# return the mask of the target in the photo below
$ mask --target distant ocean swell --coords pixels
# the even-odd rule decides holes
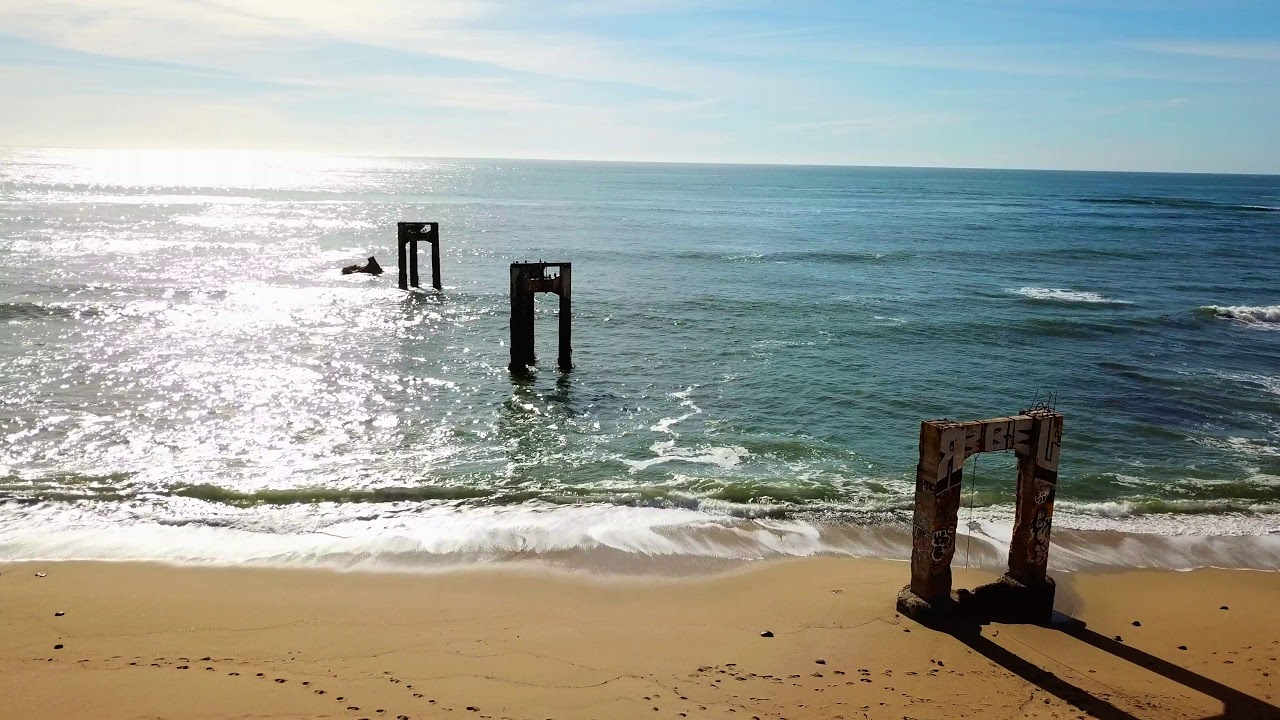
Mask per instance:
[[[818,250],[736,253],[731,251],[683,250],[674,253],[675,258],[717,261],[769,263],[808,263],[842,265],[886,264],[907,262],[915,258],[915,253],[898,251],[886,252],[863,251]]]
[[[1081,202],[1088,204],[1130,206],[1144,206],[1190,210],[1252,212],[1279,212],[1280,208],[1266,205],[1240,204],[1217,202],[1186,198],[1166,197],[1115,197],[1113,198],[1082,198]]]

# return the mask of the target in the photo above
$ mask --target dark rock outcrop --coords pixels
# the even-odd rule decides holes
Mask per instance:
[[[375,275],[381,275],[384,271],[374,256],[370,256],[365,265],[354,264],[342,268],[342,275],[352,274],[359,273]]]

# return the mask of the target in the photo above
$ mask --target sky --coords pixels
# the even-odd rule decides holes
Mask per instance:
[[[662,161],[1280,173],[1280,0],[870,0],[761,2],[720,0],[0,0],[0,146],[271,149],[350,154]]]

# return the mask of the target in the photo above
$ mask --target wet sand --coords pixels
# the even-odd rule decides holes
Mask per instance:
[[[127,563],[12,563],[0,565],[0,718],[539,718],[1013,718],[1280,718],[1280,621],[1280,574],[1250,571],[1139,572],[1059,575],[1058,609],[1083,622],[1044,627],[994,624],[950,634],[928,629],[894,613],[894,600],[908,573],[901,562],[827,558],[761,564],[746,570],[692,579],[574,575],[527,567],[416,574],[341,573],[315,570],[189,568]],[[973,587],[991,575],[957,570],[957,587]]]

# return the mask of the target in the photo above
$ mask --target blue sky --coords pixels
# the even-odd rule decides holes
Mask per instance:
[[[253,148],[369,154],[683,161],[1249,172],[1280,173],[1280,3],[1275,0],[1004,0],[789,2],[634,0],[567,1],[493,0],[0,0],[0,146]]]

